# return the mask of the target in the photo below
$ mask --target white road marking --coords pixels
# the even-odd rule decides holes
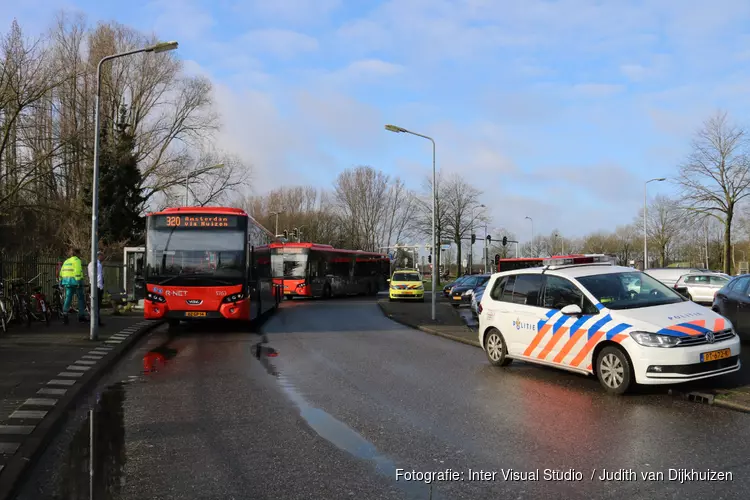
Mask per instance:
[[[78,371],[86,371],[90,369],[92,367],[88,366],[74,365],[70,365],[65,369],[69,370]]]
[[[57,374],[57,376],[62,377],[79,377],[83,375],[83,373],[81,372],[61,372]]]
[[[24,405],[48,406],[54,406],[58,399],[50,398],[28,398],[24,403]]]
[[[35,428],[35,426],[17,425],[0,425],[0,435],[27,435],[31,433]]]
[[[48,382],[47,385],[55,385],[70,386],[74,385],[76,381],[75,380],[67,379],[53,379]]]
[[[39,410],[17,410],[12,414],[11,414],[9,418],[26,419],[43,419],[48,412]]]
[[[44,395],[55,395],[60,396],[64,395],[67,391],[67,389],[51,388],[42,388],[37,391],[37,394]]]

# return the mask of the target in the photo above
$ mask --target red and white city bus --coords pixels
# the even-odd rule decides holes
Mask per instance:
[[[287,243],[275,242],[255,250],[270,255],[271,273],[274,283],[283,287],[284,297],[304,297],[329,298],[336,296],[374,294],[386,289],[390,271],[390,261],[386,255],[361,251],[337,249],[330,245],[310,243]]]
[[[144,318],[149,319],[167,319],[172,326],[182,320],[218,319],[250,321],[277,307],[282,295],[271,279],[271,267],[268,252],[256,248],[266,248],[274,235],[241,209],[220,207],[179,207],[148,214],[147,219]]]

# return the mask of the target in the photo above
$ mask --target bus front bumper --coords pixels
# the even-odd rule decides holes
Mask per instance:
[[[167,304],[163,303],[156,303],[146,300],[144,303],[144,317],[147,319],[174,319],[186,321],[193,320],[227,319],[228,320],[250,320],[250,300],[246,299],[232,303],[221,304],[218,311],[182,310],[170,310]]]

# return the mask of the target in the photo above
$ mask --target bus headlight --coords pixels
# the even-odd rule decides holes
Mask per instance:
[[[245,296],[244,292],[239,292],[234,294],[224,297],[222,301],[224,303],[230,303],[238,301],[246,297]]]

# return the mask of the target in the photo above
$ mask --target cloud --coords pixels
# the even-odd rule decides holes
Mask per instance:
[[[251,49],[253,53],[264,53],[287,59],[299,55],[316,51],[319,46],[316,39],[308,35],[285,29],[263,29],[249,32],[244,35],[236,42],[247,48]]]
[[[262,21],[276,24],[305,25],[314,24],[326,18],[343,5],[343,0],[285,0],[281,1],[259,0],[238,0],[233,7],[233,11],[258,18]]]
[[[146,11],[152,13],[154,17],[152,22],[153,30],[165,39],[186,41],[184,40],[200,40],[204,38],[206,33],[216,25],[216,21],[208,8],[190,0],[153,0],[144,7]]]

